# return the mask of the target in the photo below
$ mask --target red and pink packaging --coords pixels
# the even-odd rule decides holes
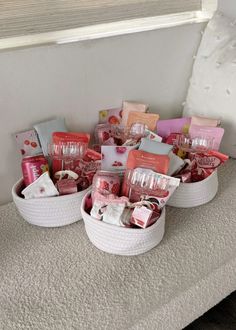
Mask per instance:
[[[185,117],[181,118],[172,119],[164,120],[159,120],[157,123],[157,134],[163,138],[163,142],[166,142],[167,144],[166,139],[173,133],[183,133],[187,134],[189,130],[189,128],[191,121],[191,117]]]
[[[146,228],[150,226],[155,222],[157,221],[160,216],[160,213],[157,213],[152,210],[148,209],[147,207],[143,206],[140,207],[136,206],[132,214],[130,221],[130,223],[142,228]]]
[[[213,144],[212,149],[215,150],[219,150],[220,146],[224,133],[224,129],[220,127],[211,127],[205,126],[191,125],[190,127],[189,134],[191,138],[212,138],[213,140]]]
[[[169,167],[170,159],[168,155],[158,155],[147,152],[140,150],[133,150],[129,152],[129,153],[127,161],[127,166],[126,164],[127,169],[143,168],[150,169],[156,172],[164,174],[167,174]]]
[[[90,134],[86,133],[68,132],[54,132],[52,135],[52,139],[53,143],[50,146],[51,150],[49,152],[52,158],[52,164],[53,176],[57,172],[63,170],[72,170],[78,174],[81,175],[80,166],[80,162],[83,157],[88,145],[90,138]]]

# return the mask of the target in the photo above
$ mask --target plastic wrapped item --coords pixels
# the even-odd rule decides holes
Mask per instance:
[[[179,186],[180,180],[176,178],[171,177],[158,173],[156,173],[151,170],[146,169],[142,168],[137,168],[133,170],[127,170],[124,179],[122,192],[128,197],[131,202],[137,202],[141,200],[147,201],[151,203],[154,207],[154,211],[158,212],[166,203],[175,190]]]
[[[155,130],[157,121],[159,120],[159,116],[158,114],[150,113],[143,113],[136,111],[131,111],[128,116],[127,126],[131,126],[135,123],[141,123],[145,125],[150,131]]]
[[[134,123],[133,125],[129,127],[127,126],[120,126],[122,125],[116,126],[114,128],[113,135],[115,142],[118,146],[123,145],[128,140],[133,140],[134,142],[132,143],[136,144],[141,138],[145,136],[146,132],[145,131],[146,128],[144,124],[140,123]]]
[[[202,136],[190,137],[190,135],[179,134],[181,135],[177,135],[175,140],[174,143],[178,148],[186,152],[204,152],[213,148],[214,144],[214,137],[210,136]]]
[[[119,194],[121,181],[119,174],[117,173],[106,171],[98,171],[95,175],[93,179],[92,190],[92,195],[93,197],[96,192],[98,192],[103,195],[107,195],[112,194],[116,196],[120,195]]]
[[[219,127],[209,127],[205,126],[191,125],[190,127],[189,134],[192,139],[199,138],[209,139],[213,138],[214,139],[212,147],[213,150],[219,150],[220,145],[224,134],[224,129]]]
[[[114,134],[114,132],[115,126],[108,123],[104,124],[100,124],[96,125],[94,133],[95,137],[95,140],[98,145],[102,145],[111,138],[113,138]]]
[[[87,143],[81,142],[62,142],[58,143],[52,143],[48,145],[48,153],[50,156],[52,160],[52,166],[53,178],[55,174],[55,173],[59,171],[66,170],[70,170],[80,175],[81,173],[81,169],[80,162],[83,158],[86,152],[87,147]]]
[[[146,104],[139,103],[135,102],[131,102],[125,101],[123,103],[122,120],[122,125],[127,126],[128,119],[129,115],[129,113],[134,111],[136,112],[143,113],[147,112],[149,106]]]

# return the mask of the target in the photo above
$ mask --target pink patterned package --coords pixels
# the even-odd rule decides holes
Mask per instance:
[[[33,156],[37,155],[42,154],[42,151],[37,134],[35,130],[27,130],[29,131],[20,132],[16,134],[15,135],[17,145],[18,149],[23,157],[29,156]]]
[[[184,118],[180,118],[165,120],[159,120],[157,123],[157,134],[163,138],[163,142],[166,142],[166,140],[170,134],[171,135],[173,133],[183,133],[187,134],[189,130],[189,127],[191,122],[191,118],[189,117],[182,117]]]
[[[135,149],[138,147],[136,146],[102,146],[101,148],[102,158],[101,169],[107,171],[123,171],[126,169],[126,165],[128,157],[130,151]]]
[[[99,124],[103,124],[108,123],[113,125],[117,125],[121,124],[122,116],[122,109],[120,108],[116,108],[112,109],[104,110],[99,111]]]
[[[212,149],[218,151],[220,146],[220,144],[224,134],[224,129],[219,127],[211,127],[205,126],[191,125],[190,127],[189,134],[192,139],[195,138],[203,138],[207,139],[212,138],[213,140],[213,144]]]

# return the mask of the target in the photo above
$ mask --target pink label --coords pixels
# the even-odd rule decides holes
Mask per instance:
[[[214,156],[200,156],[196,155],[196,158],[198,166],[202,168],[210,169],[217,168],[221,163],[221,161],[218,157]]]

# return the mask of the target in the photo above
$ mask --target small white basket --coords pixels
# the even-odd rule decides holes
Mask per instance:
[[[179,208],[189,208],[199,206],[205,204],[209,202],[214,198],[217,193],[218,189],[218,180],[217,169],[208,177],[206,179],[199,182],[189,183],[180,183],[180,186],[176,190],[169,200],[167,205]]]
[[[19,212],[24,219],[28,222],[34,225],[45,227],[58,227],[70,224],[82,219],[81,211],[80,211],[82,199],[91,188],[89,188],[81,192],[76,193],[68,195],[53,197],[39,198],[31,199],[27,200],[20,196],[20,192],[23,186],[23,179],[21,179],[12,187],[12,194],[13,200]]]
[[[99,249],[105,252],[118,255],[131,256],[142,254],[150,250],[156,246],[160,243],[164,235],[165,229],[165,209],[163,209],[162,213],[159,219],[151,226],[145,229],[140,229],[120,227],[115,225],[108,224],[98,220],[90,216],[85,210],[85,201],[87,197],[91,193],[88,193],[83,199],[81,206],[81,211],[85,225],[86,232],[91,242]]]

